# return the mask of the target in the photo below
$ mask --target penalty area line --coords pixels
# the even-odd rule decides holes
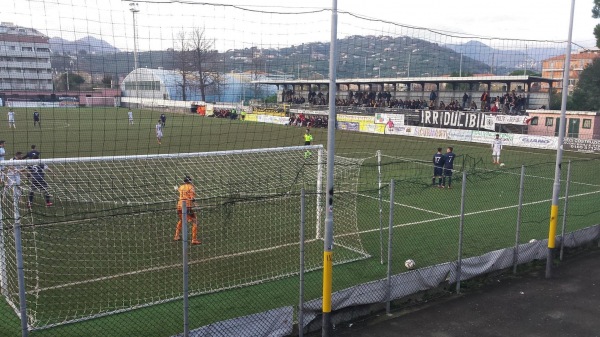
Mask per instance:
[[[438,215],[446,217],[450,216],[450,215],[433,211],[418,207],[400,203],[394,201],[394,205],[396,205],[413,209],[421,211]],[[358,193],[356,194],[359,196],[376,200],[380,200],[378,198],[364,194]],[[390,203],[389,202],[389,200],[383,199],[382,198],[382,202]]]
[[[456,215],[450,215],[438,218],[417,221],[405,223],[398,224],[393,226],[395,228],[408,226],[426,223],[434,222],[443,220],[459,218],[460,214]],[[517,203],[516,205],[507,206],[490,209],[483,210],[465,213],[465,216],[475,215],[510,209],[520,207]],[[380,231],[379,227],[374,229],[371,229],[357,232],[342,234],[335,237],[341,237],[359,234],[365,234]],[[522,206],[535,205],[552,201],[552,199],[546,199],[542,200],[523,203]],[[588,192],[572,195],[570,195],[569,198],[573,198],[595,194],[600,193],[600,190],[596,191]],[[564,199],[564,195],[558,199]]]

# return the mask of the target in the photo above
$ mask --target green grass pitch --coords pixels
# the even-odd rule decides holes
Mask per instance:
[[[461,174],[455,173],[452,189],[431,188],[431,169],[427,164],[437,147],[454,146],[457,156],[457,169],[465,168],[469,173],[467,180],[464,255],[468,257],[514,245],[520,165],[526,165],[523,217],[520,242],[545,238],[547,234],[554,169],[554,152],[506,147],[502,153],[506,167],[499,169],[491,164],[489,145],[338,131],[336,137],[337,154],[358,158],[367,158],[362,165],[357,198],[358,232],[365,249],[371,257],[334,267],[334,290],[385,277],[387,266],[380,263],[380,225],[376,151],[384,153],[382,164],[383,228],[388,224],[389,180],[396,180],[392,271],[396,273],[404,271],[404,260],[412,258],[419,267],[455,260],[457,256]],[[6,120],[0,120],[0,138],[6,140],[7,157],[17,151],[27,152],[31,144],[35,144],[45,158],[126,155],[191,152],[274,147],[303,145],[303,128],[200,117],[192,114],[168,114],[162,145],[157,144],[154,131],[160,112],[134,110],[134,125],[128,125],[126,108],[83,108],[79,109],[41,109],[42,128],[33,128],[32,109],[17,109],[16,129],[9,129]],[[45,256],[45,279],[55,286],[94,276],[108,275],[150,265],[158,258],[175,266],[154,272],[142,277],[124,277],[81,287],[59,288],[45,292],[50,301],[40,303],[36,310],[60,315],[70,312],[84,313],[92,308],[77,305],[79,299],[113,308],[124,308],[134,304],[110,295],[114,287],[153,298],[155,290],[169,283],[176,289],[181,282],[181,271],[176,265],[180,259],[181,246],[170,241],[176,220],[172,204],[147,209],[156,221],[151,229],[142,219],[132,217],[131,222],[115,224],[106,218],[106,226],[93,227],[86,223],[85,212],[79,212],[77,232],[71,226],[44,233],[51,249],[38,256]],[[192,328],[285,305],[296,305],[298,298],[298,276],[292,275],[268,282],[195,296],[190,299],[190,322]],[[33,332],[31,336],[170,336],[182,332],[181,301],[174,301],[113,315]],[[591,174],[597,166],[597,155],[567,153],[564,160],[572,160],[568,231],[596,224],[595,208],[600,200],[600,176]],[[244,261],[227,266],[215,261],[190,265],[191,276],[204,281],[203,287],[211,287],[215,279],[234,287],[248,269],[259,268],[261,273],[283,274],[296,267],[298,253],[296,245],[278,250],[277,255],[248,254]],[[238,241],[264,238],[268,227],[248,221],[250,212],[226,223],[204,219],[203,231],[228,231],[227,225],[238,223],[248,228],[231,232],[233,236],[221,249],[235,251]],[[110,248],[111,243],[124,241],[140,247],[139,254],[114,261],[102,258],[104,252],[87,250],[85,246]],[[0,303],[0,330],[3,336],[20,336],[19,319],[4,300]],[[284,223],[296,222],[298,210],[282,204],[275,203],[262,209],[251,206],[254,212],[270,212]],[[306,300],[321,297],[321,271],[317,270],[306,274]],[[77,274],[65,275],[50,266],[60,264],[61,259],[84,259],[92,257]],[[326,130],[314,129],[315,144],[326,144]],[[307,247],[317,257],[322,248],[316,240]],[[191,252],[202,256],[209,254],[207,246]],[[261,168],[240,165],[240,174]],[[34,213],[45,215],[42,205],[37,203]],[[148,256],[145,251],[161,251],[161,256]],[[296,236],[295,231],[281,231],[279,235]],[[64,242],[65,231],[69,231],[70,242]],[[387,242],[387,231],[383,231],[383,242]],[[334,249],[334,258],[343,248]]]

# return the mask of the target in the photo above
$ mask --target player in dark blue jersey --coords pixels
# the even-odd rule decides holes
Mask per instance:
[[[446,184],[446,178],[448,181],[448,188],[451,188],[452,182],[452,176],[454,161],[456,156],[453,152],[453,147],[447,147],[447,152],[444,156],[444,174],[442,188],[444,188]]]
[[[444,161],[444,156],[442,153],[442,148],[437,148],[437,152],[433,157],[433,161],[434,171],[432,181],[432,186],[436,186],[435,180],[438,178],[438,184],[437,186],[441,188],[443,187],[442,182],[443,173]]]
[[[48,165],[39,163],[41,164],[32,165],[27,167],[27,170],[31,186],[28,198],[28,207],[31,208],[33,203],[34,195],[34,191],[43,192],[45,197],[46,205],[48,207],[53,205],[50,200],[50,196],[47,183],[45,179],[45,172],[49,170]],[[34,155],[31,159],[39,159],[39,155]]]
[[[163,112],[160,116],[160,120],[163,128],[164,127],[166,126],[166,116]]]
[[[34,128],[37,124],[41,129],[41,123],[40,114],[36,109],[36,112],[35,110],[33,114]]]

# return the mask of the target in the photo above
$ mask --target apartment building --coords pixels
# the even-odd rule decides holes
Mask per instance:
[[[50,91],[53,89],[49,38],[35,29],[18,26],[11,23],[4,22],[0,24],[0,93],[9,94],[15,91]]]

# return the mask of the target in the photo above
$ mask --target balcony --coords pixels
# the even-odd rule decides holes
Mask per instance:
[[[7,61],[0,61],[0,68],[18,68],[39,69],[49,69],[52,67],[51,66],[50,62],[29,62]]]
[[[0,90],[50,90],[54,89],[52,83],[45,83],[25,84],[21,84],[1,83],[0,81]]]

